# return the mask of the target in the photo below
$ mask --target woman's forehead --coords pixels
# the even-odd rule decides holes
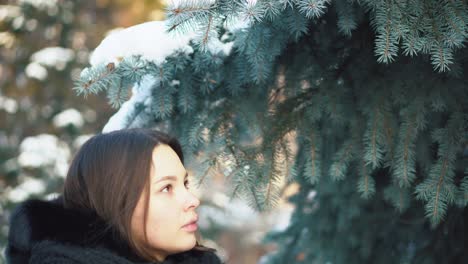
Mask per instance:
[[[154,169],[154,173],[157,179],[158,178],[171,175],[176,176],[185,176],[186,170],[176,152],[172,148],[167,145],[159,145],[154,148],[152,155],[152,160]]]

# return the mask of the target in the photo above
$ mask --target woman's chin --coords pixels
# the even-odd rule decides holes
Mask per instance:
[[[175,246],[173,251],[181,252],[190,250],[195,247],[197,240],[196,241],[196,236],[193,234],[185,234],[181,236],[174,240],[174,242],[177,241]]]
[[[193,236],[187,238],[186,242],[182,245],[184,245],[184,250],[189,250],[195,247],[196,243],[196,239],[195,235],[191,235]]]

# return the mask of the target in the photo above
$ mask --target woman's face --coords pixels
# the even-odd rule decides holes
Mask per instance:
[[[151,169],[150,180],[150,192],[148,204],[148,215],[146,229],[149,246],[154,250],[154,255],[159,261],[164,260],[167,255],[185,251],[192,249],[196,243],[196,239],[195,235],[196,225],[184,226],[189,223],[198,220],[195,210],[201,202],[188,190],[188,184],[187,173],[181,161],[173,149],[166,145],[160,145],[154,148],[152,155],[152,159],[153,165]],[[132,217],[132,232],[138,240],[144,243],[144,202],[147,192],[143,192],[136,207]]]

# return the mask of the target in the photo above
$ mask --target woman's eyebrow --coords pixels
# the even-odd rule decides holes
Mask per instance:
[[[164,176],[160,178],[160,179],[155,182],[155,184],[156,184],[163,181],[169,180],[173,181],[177,181],[177,178],[179,177],[172,175],[167,175],[169,176]],[[188,177],[188,173],[186,171],[184,179],[186,179]]]

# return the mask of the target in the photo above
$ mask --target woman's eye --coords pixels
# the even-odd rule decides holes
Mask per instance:
[[[164,187],[161,191],[162,192],[171,192],[172,188],[172,185],[168,185]],[[184,186],[187,188],[185,189],[189,189],[190,183],[189,185],[189,181],[185,181],[184,184]]]
[[[168,185],[162,189],[162,192],[169,192],[172,188],[172,186],[170,185]],[[165,191],[166,190],[168,191]]]

